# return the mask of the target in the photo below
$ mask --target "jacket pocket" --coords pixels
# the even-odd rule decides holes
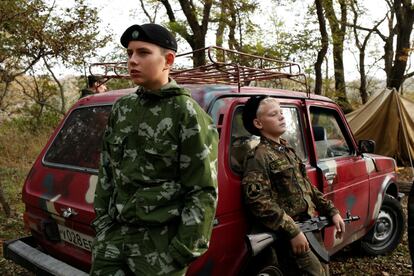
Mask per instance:
[[[109,157],[111,164],[115,167],[119,167],[121,162],[123,158],[125,145],[126,141],[126,136],[124,135],[112,135],[106,138],[106,140],[108,144]]]
[[[174,180],[178,178],[178,158],[177,145],[169,144],[165,145],[161,144],[163,143],[155,144],[150,143],[144,150],[145,160],[146,164],[144,164],[144,173],[148,176],[153,179],[168,180]]]
[[[281,196],[288,195],[295,192],[297,188],[294,182],[294,166],[288,163],[282,163],[278,160],[269,163],[270,171],[270,177],[272,181],[273,186],[278,192]]]

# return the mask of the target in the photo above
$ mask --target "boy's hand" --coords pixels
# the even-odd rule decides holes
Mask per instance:
[[[309,249],[309,244],[303,232],[300,232],[300,233],[290,240],[292,247],[293,252],[295,255],[299,255],[304,253],[308,251],[310,248]]]
[[[345,234],[345,224],[340,214],[337,214],[332,217],[332,221],[337,231],[335,236],[337,239],[341,239],[343,235],[344,232]]]

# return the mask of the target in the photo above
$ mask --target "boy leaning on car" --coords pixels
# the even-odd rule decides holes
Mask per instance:
[[[330,200],[325,199],[320,191],[312,185],[306,175],[305,166],[292,148],[281,137],[287,128],[285,119],[277,99],[265,96],[254,96],[247,101],[243,111],[242,117],[244,126],[251,134],[260,136],[260,143],[247,154],[244,166],[245,168],[242,183],[246,206],[257,222],[256,229],[275,231],[280,238],[275,246],[276,252],[271,247],[268,252],[271,257],[265,255],[264,259],[269,259],[271,264],[279,266],[282,270],[284,275],[329,275],[328,266],[323,266],[316,256],[310,249],[307,239],[296,224],[294,220],[304,220],[315,216],[317,211],[324,215],[331,217],[339,238],[341,237],[345,230],[345,224],[338,211]]]
[[[128,59],[128,70],[131,78],[139,87],[136,92],[121,98],[114,104],[104,137],[98,181],[95,194],[94,205],[96,218],[92,223],[96,231],[96,237],[93,244],[91,275],[184,275],[190,262],[203,254],[208,248],[217,202],[217,151],[218,135],[212,120],[192,98],[187,90],[180,87],[169,76],[170,69],[174,61],[177,48],[176,40],[168,30],[157,24],[131,25],[121,36],[121,44],[127,49]]]

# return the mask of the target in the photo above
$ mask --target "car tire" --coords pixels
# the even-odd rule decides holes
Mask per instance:
[[[283,276],[283,274],[281,270],[278,267],[274,266],[268,266],[259,271],[259,273],[255,276]]]
[[[411,187],[410,192],[408,197],[407,208],[408,218],[407,222],[408,228],[407,227],[408,240],[408,244],[410,255],[413,264],[414,262],[414,182]]]
[[[405,219],[400,202],[392,196],[386,194],[383,202],[376,222],[373,228],[369,232],[361,241],[361,248],[363,252],[369,255],[384,255],[390,253],[397,247],[401,240],[404,232],[405,224]]]

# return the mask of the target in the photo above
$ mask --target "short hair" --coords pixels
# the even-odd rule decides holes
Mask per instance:
[[[88,87],[92,87],[94,86],[96,82],[102,81],[104,79],[101,77],[96,76],[92,75],[89,75],[87,78],[88,83]]]
[[[266,98],[261,101],[260,102],[256,112],[256,117],[260,115],[262,112],[262,108],[264,103],[268,103],[272,102],[279,103],[279,100],[275,98],[269,97]]]

